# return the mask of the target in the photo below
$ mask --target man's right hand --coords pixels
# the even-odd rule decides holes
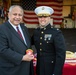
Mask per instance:
[[[31,55],[27,54],[23,56],[22,61],[30,61],[34,59],[34,55]]]

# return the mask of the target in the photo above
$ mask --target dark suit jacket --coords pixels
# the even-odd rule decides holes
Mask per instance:
[[[27,45],[25,44],[23,40],[19,37],[19,35],[15,30],[10,24],[8,21],[4,23],[5,24],[0,25],[0,75],[29,75],[30,71],[30,66],[32,62],[26,62],[28,61],[25,62],[21,61],[23,56],[26,52],[27,49],[30,48],[31,48],[31,46],[29,34],[27,28],[22,24],[20,25],[22,29],[24,35],[27,41]],[[32,64],[32,68],[33,70],[33,66]]]

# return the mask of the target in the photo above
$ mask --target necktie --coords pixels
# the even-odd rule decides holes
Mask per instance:
[[[17,29],[17,31],[21,39],[23,39],[22,35],[18,27],[16,27]]]

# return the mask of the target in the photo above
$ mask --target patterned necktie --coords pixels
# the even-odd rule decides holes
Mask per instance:
[[[17,31],[21,39],[23,40],[22,34],[21,33],[18,27],[16,27],[17,29]]]

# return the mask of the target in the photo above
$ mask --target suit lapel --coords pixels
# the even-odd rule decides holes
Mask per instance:
[[[23,40],[21,39],[19,35],[16,31],[10,24],[9,22],[5,22],[7,23],[7,28],[8,26],[10,30],[20,41],[24,44],[25,44]]]
[[[30,47],[30,42],[27,31],[26,30],[24,26],[22,24],[21,26],[22,30],[26,41],[28,47]]]

